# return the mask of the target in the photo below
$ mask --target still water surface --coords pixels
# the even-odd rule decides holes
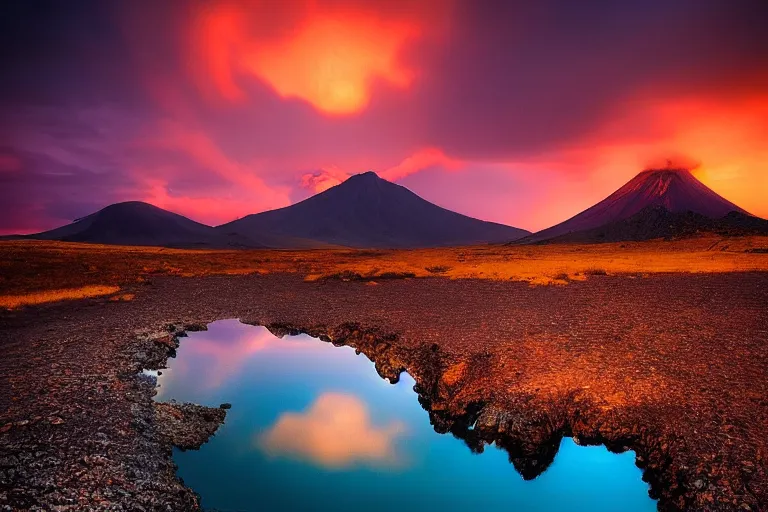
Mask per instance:
[[[414,380],[406,374],[396,386],[378,377],[371,362],[348,347],[339,348],[304,335],[278,339],[266,329],[228,320],[211,323],[208,331],[190,333],[158,380],[158,400],[188,401],[213,406],[226,402],[233,404],[224,424],[213,438],[199,450],[173,453],[181,478],[201,495],[204,508],[226,511],[317,510],[356,511],[465,511],[469,510],[631,512],[656,511],[656,503],[648,497],[632,452],[616,455],[601,447],[581,447],[566,437],[554,462],[544,474],[532,481],[524,481],[508,461],[506,453],[491,446],[482,454],[473,454],[459,439],[435,433],[413,390]]]

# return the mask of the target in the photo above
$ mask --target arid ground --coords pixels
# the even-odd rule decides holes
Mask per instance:
[[[394,380],[404,370],[415,378],[422,403],[438,432],[451,432],[478,450],[492,440],[509,451],[512,464],[528,479],[537,475],[553,460],[560,437],[570,434],[583,443],[603,443],[613,450],[634,449],[661,510],[766,510],[768,499],[768,238],[700,238],[683,241],[571,246],[497,246],[409,251],[185,251],[36,242],[2,242],[0,252],[0,505],[11,510],[194,510],[198,498],[175,477],[171,445],[192,448],[205,441],[225,416],[222,409],[152,403],[153,382],[139,375],[141,368],[159,368],[183,341],[183,333],[224,317],[265,325],[278,334],[307,332],[338,345],[352,345],[376,363],[379,374]]]

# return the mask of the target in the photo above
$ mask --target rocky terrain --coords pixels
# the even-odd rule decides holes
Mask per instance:
[[[509,451],[510,460],[526,479],[536,477],[553,461],[561,436],[572,435],[581,443],[603,443],[615,451],[633,449],[661,510],[764,510],[768,504],[768,440],[768,273],[629,276],[596,276],[564,286],[530,287],[524,283],[482,280],[402,279],[370,283],[329,280],[306,282],[294,275],[190,277],[157,277],[130,301],[92,299],[0,312],[0,509],[12,510],[196,510],[199,498],[176,477],[171,446],[193,448],[203,443],[224,418],[225,409],[152,402],[155,381],[140,370],[163,367],[168,356],[184,349],[184,332],[229,317],[267,326],[278,335],[305,332],[338,345],[351,345],[374,361],[379,374],[392,380],[408,370],[436,430],[458,436],[477,452],[492,440]]]

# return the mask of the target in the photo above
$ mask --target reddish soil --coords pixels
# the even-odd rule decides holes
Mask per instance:
[[[0,508],[21,509],[195,510],[197,497],[176,478],[170,450],[173,443],[191,447],[201,444],[224,415],[222,410],[182,406],[169,410],[152,402],[152,381],[137,375],[142,367],[160,367],[175,347],[179,327],[197,328],[216,319],[233,318],[269,326],[276,333],[305,331],[338,344],[351,344],[374,360],[380,375],[395,379],[403,369],[414,375],[421,400],[438,431],[455,433],[478,451],[491,440],[509,450],[511,461],[527,479],[536,476],[552,461],[561,435],[572,435],[585,443],[604,443],[614,450],[634,449],[661,510],[765,510],[768,505],[768,273],[658,274],[645,278],[598,276],[566,286],[530,287],[523,283],[482,280],[416,279],[381,281],[377,286],[341,281],[304,282],[302,277],[284,274],[179,278],[159,276],[127,302],[96,298],[0,312]]]

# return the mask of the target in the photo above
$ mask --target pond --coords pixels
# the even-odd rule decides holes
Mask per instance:
[[[475,455],[463,442],[451,436],[435,433],[413,390],[414,380],[405,373],[395,386],[380,378],[367,358],[348,347],[338,347],[304,335],[278,339],[266,329],[228,320],[211,323],[208,331],[190,333],[159,377],[157,400],[187,401],[213,406],[226,402],[233,404],[217,434],[199,450],[173,453],[180,477],[201,496],[204,508],[225,511],[316,510],[359,511],[459,511],[488,509],[526,511],[600,511],[649,512],[657,509],[630,451],[616,456],[603,447],[582,447],[565,437],[553,464],[534,481],[524,481],[509,462],[506,453],[492,446]]]

